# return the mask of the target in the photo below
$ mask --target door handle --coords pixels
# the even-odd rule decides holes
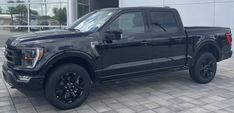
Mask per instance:
[[[177,40],[174,38],[170,38],[170,41],[175,42]]]
[[[140,42],[142,43],[140,44],[147,45],[150,43],[148,41],[144,40]]]

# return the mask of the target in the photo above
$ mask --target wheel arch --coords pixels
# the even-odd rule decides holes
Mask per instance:
[[[199,45],[195,50],[194,58],[196,59],[198,57],[199,53],[204,52],[208,52],[212,53],[215,57],[217,61],[220,61],[220,56],[221,58],[220,54],[221,50],[217,43],[214,41],[209,41],[205,42]]]
[[[45,81],[48,79],[50,73],[57,67],[63,64],[70,63],[78,64],[79,65],[86,69],[89,74],[92,81],[92,82],[96,82],[97,81],[97,77],[95,75],[95,63],[93,58],[88,54],[84,52],[71,51],[67,51],[65,52],[61,52],[57,54],[50,58],[47,62],[43,67],[43,69],[45,77]],[[45,83],[47,82],[43,82]]]

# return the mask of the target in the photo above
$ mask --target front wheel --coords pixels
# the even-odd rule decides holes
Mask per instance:
[[[195,61],[194,65],[190,67],[189,72],[190,70],[190,75],[193,80],[198,83],[205,84],[210,82],[211,81],[212,81],[216,74],[217,66],[217,61],[213,54],[212,54],[208,52],[203,52],[202,54],[201,52]]]
[[[60,109],[68,109],[80,106],[87,98],[89,94],[91,87],[91,80],[87,71],[82,67],[78,65],[74,64],[67,64],[60,66],[53,70],[53,71],[50,75],[48,80],[47,81],[45,91],[45,95],[47,99],[51,104]]]

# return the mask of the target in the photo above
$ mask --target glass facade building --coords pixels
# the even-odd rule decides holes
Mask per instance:
[[[81,17],[86,14],[90,11],[90,0],[76,0],[78,1],[77,4],[77,11],[78,9],[77,16],[78,18]]]
[[[36,31],[41,30],[58,28],[65,27],[67,24],[67,15],[66,17],[67,11],[66,12],[67,6],[67,1],[65,0],[0,0],[0,30],[8,30],[12,32],[21,32]]]
[[[0,0],[0,47],[4,45],[5,41],[10,37],[17,34],[22,34],[22,33],[38,31],[54,29],[63,29],[65,28],[74,21],[78,18],[79,18],[91,11],[98,9],[109,7],[118,7],[118,0]]]

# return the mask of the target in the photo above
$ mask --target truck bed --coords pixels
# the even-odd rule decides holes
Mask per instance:
[[[195,27],[185,27],[185,29],[189,35],[193,35],[196,34],[196,35],[200,34],[207,33],[211,32],[212,34],[212,32],[219,33],[217,32],[224,33],[224,31],[230,31],[230,28],[224,27],[215,27],[201,26],[197,26]]]

